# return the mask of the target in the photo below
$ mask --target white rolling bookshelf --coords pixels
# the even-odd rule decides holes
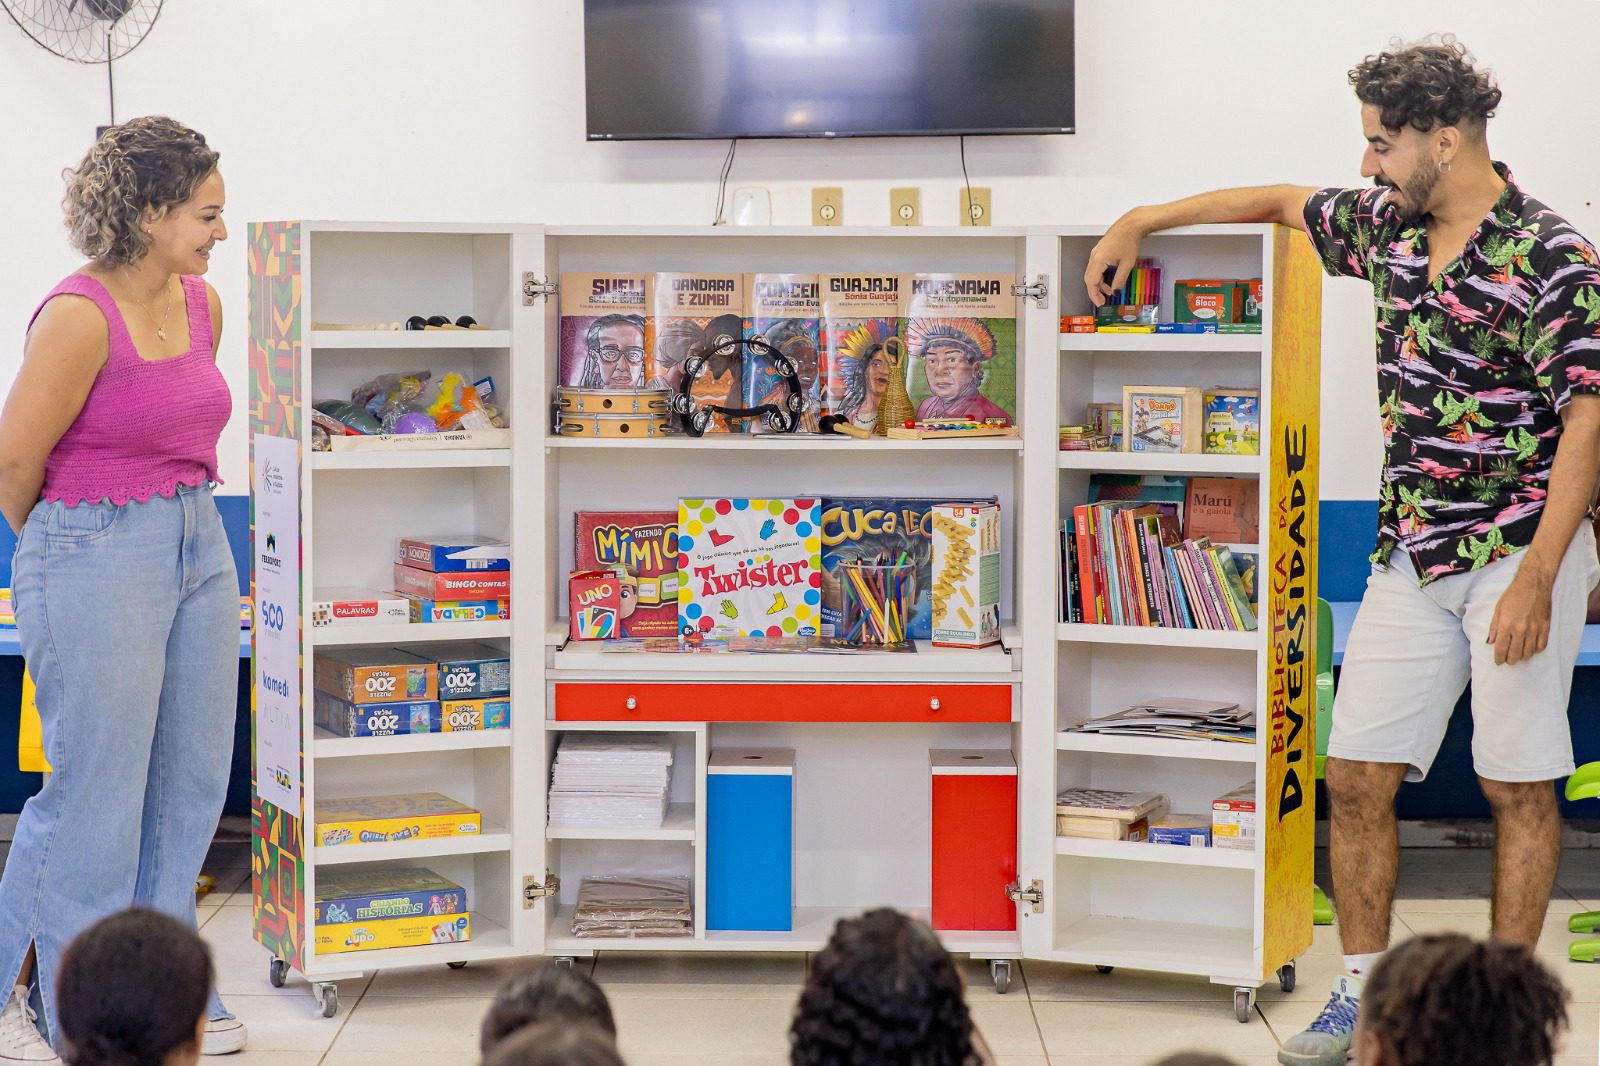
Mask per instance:
[[[1065,622],[1056,603],[1029,602],[1019,620],[1025,633],[1055,632],[1053,653],[1034,643],[1023,667],[1023,770],[1028,786],[1023,815],[1023,875],[1043,897],[1032,909],[1028,955],[1109,969],[1120,967],[1187,974],[1232,986],[1239,1021],[1251,1018],[1256,988],[1274,975],[1291,982],[1294,956],[1310,944],[1310,815],[1302,811],[1306,836],[1271,840],[1269,780],[1272,627],[1269,544],[1260,544],[1261,627],[1247,633]],[[1193,277],[1264,278],[1264,325],[1260,335],[1068,334],[1058,338],[1056,359],[1029,361],[1027,392],[1057,400],[1059,424],[1082,423],[1089,402],[1121,402],[1123,384],[1260,388],[1262,400],[1261,456],[1048,451],[1050,427],[1028,426],[1028,498],[1052,503],[1031,513],[1023,545],[1027,570],[1060,574],[1058,527],[1086,497],[1092,472],[1257,478],[1262,484],[1259,524],[1264,542],[1275,518],[1270,487],[1284,460],[1272,428],[1275,359],[1310,355],[1311,435],[1316,436],[1315,304],[1290,302],[1290,284],[1315,285],[1317,266],[1303,240],[1262,224],[1181,230],[1155,235],[1140,249],[1164,267],[1163,317],[1170,317],[1173,279]],[[1169,794],[1176,812],[1209,815],[1213,798],[1253,782],[1262,835],[1254,852],[1055,837],[1048,790],[1079,786],[1151,790]],[[1231,698],[1258,711],[1259,743],[1249,744],[1075,733],[1068,727],[1162,695]],[[1053,272],[1064,280],[1054,316],[1090,311],[1080,278],[1100,231],[1068,228],[1030,253],[1030,272]],[[1284,847],[1304,861],[1304,923],[1269,888],[1282,888]],[[1315,499],[1314,446],[1309,494]]]
[[[315,453],[302,441],[303,616],[316,585],[387,585],[395,538],[406,533],[501,532],[512,542],[512,620],[469,624],[305,630],[304,791],[307,816],[318,798],[435,790],[481,808],[485,828],[477,838],[314,848],[306,825],[304,898],[313,899],[319,866],[421,862],[468,887],[475,932],[466,943],[321,956],[306,950],[304,974],[320,986],[361,971],[523,955],[586,956],[602,951],[805,952],[821,949],[839,919],[881,905],[928,916],[931,896],[928,750],[935,748],[1009,749],[1019,773],[1017,928],[941,933],[949,949],[996,961],[1023,957],[1194,974],[1252,989],[1261,983],[1263,862],[1255,855],[1055,838],[1054,793],[1072,783],[1158,788],[1192,804],[1264,775],[1259,747],[1064,735],[1063,726],[1146,696],[1153,663],[1169,678],[1262,705],[1268,644],[1262,635],[1068,625],[1057,617],[1056,525],[1096,470],[1259,476],[1272,458],[1059,453],[1055,428],[1126,382],[1258,385],[1272,357],[1273,327],[1260,337],[1062,337],[1058,316],[1082,310],[1081,273],[1095,228],[676,228],[481,226],[301,222],[303,322],[383,322],[418,314],[472,314],[487,331],[426,333],[307,329],[299,368],[305,402],[340,395],[373,374],[426,367],[494,375],[513,428],[508,450]],[[1018,299],[1018,438],[920,442],[733,438],[595,441],[556,437],[549,424],[559,318],[557,296],[535,290],[566,272],[679,270],[829,272],[865,270],[1005,272],[1048,285],[1045,300]],[[565,591],[576,511],[673,509],[679,496],[999,496],[1003,512],[1002,645],[974,652],[922,647],[915,656],[674,656],[608,653],[566,642]],[[314,729],[308,701],[313,656],[331,646],[390,646],[445,639],[487,641],[511,652],[512,728],[500,734],[343,739]],[[780,747],[796,751],[794,928],[778,933],[706,929],[706,762],[721,747]],[[557,718],[560,694],[587,685],[691,688],[710,702],[751,686],[811,686],[810,706],[876,686],[939,693],[1005,689],[1009,713],[981,720],[832,721],[724,719]],[[549,767],[566,732],[668,733],[675,750],[668,818],[658,830],[578,830],[547,826]],[[693,936],[655,939],[574,937],[571,915],[583,877],[604,872],[688,875],[695,909]],[[1271,276],[1272,229],[1250,225],[1158,236],[1146,251],[1164,258],[1169,275]]]

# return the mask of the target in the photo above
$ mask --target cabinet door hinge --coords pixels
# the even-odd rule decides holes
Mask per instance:
[[[538,881],[534,876],[523,876],[523,909],[530,909],[541,899],[555,896],[560,890],[561,884],[560,879],[547,871],[543,882]]]
[[[532,306],[539,297],[553,297],[558,293],[559,287],[557,283],[546,280],[540,280],[533,272],[523,272],[522,279],[523,306]]]
[[[1039,274],[1033,283],[1023,283],[1013,284],[1011,291],[1014,297],[1022,299],[1034,299],[1040,309],[1048,306],[1049,290],[1049,280],[1047,275]]]
[[[1044,896],[1042,880],[1031,880],[1029,888],[1022,888],[1020,881],[1007,885],[1005,890],[1009,899],[1019,905],[1025,903],[1031,905],[1032,913],[1043,913]]]

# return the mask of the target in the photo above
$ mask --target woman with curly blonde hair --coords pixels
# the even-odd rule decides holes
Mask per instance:
[[[45,753],[54,771],[20,816],[0,888],[0,988],[13,989],[0,1014],[0,1061],[59,1062],[46,1039],[60,1040],[55,987],[64,948],[82,929],[131,904],[152,908],[194,925],[194,883],[218,822],[228,778],[236,691],[237,572],[211,492],[217,478],[216,443],[232,409],[230,391],[214,361],[222,318],[217,295],[203,279],[213,245],[226,237],[218,156],[201,135],[167,118],[147,117],[109,128],[66,178],[65,216],[72,243],[89,261],[49,292],[29,326],[22,364],[0,417],[0,511],[19,537],[13,565],[13,593],[20,641],[36,686]],[[212,992],[203,1050],[211,1055],[242,1049],[246,1032]]]

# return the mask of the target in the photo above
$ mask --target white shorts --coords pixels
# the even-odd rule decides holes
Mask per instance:
[[[1565,554],[1553,586],[1550,630],[1546,650],[1518,664],[1496,665],[1487,634],[1499,599],[1519,569],[1526,552],[1521,551],[1474,572],[1449,576],[1421,588],[1410,555],[1396,548],[1386,569],[1374,566],[1348,641],[1337,686],[1327,756],[1354,761],[1408,764],[1407,781],[1423,780],[1442,742],[1452,710],[1469,680],[1472,684],[1473,762],[1479,777],[1506,782],[1554,780],[1575,770],[1567,710],[1572,678],[1584,626],[1588,593],[1600,579],[1593,528],[1586,518]]]

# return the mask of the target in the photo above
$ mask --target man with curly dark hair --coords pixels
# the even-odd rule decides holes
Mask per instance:
[[[1491,929],[1497,938],[1532,946],[1539,936],[1559,857],[1560,819],[1551,782],[1575,769],[1566,709],[1589,593],[1600,577],[1588,511],[1600,466],[1600,256],[1565,219],[1523,191],[1488,150],[1486,126],[1502,93],[1454,38],[1442,37],[1372,55],[1350,71],[1367,144],[1361,171],[1376,187],[1342,190],[1280,185],[1219,191],[1131,211],[1117,221],[1091,253],[1083,280],[1096,306],[1125,280],[1148,233],[1190,223],[1273,222],[1305,229],[1329,274],[1360,278],[1372,286],[1377,315],[1377,370],[1385,450],[1372,574],[1346,648],[1327,750],[1331,868],[1346,969],[1312,1027],[1285,1040],[1278,1059],[1291,1066],[1342,1065],[1354,1032],[1363,980],[1387,945],[1399,859],[1393,800],[1403,780],[1422,780],[1437,752],[1457,698],[1471,681],[1474,765],[1498,826]]]
[[[1431,1066],[1445,1062],[1456,1066],[1546,1066],[1554,1061],[1560,1033],[1566,1028],[1568,993],[1554,973],[1521,945],[1500,941],[1478,942],[1458,933],[1415,938],[1389,951],[1371,975],[1364,993],[1364,1006],[1353,1049],[1357,1066]]]
[[[791,1064],[801,1066],[980,1066],[991,1059],[965,1005],[962,978],[934,932],[925,924],[894,909],[880,908],[838,923],[826,947],[815,957],[791,1027]]]

